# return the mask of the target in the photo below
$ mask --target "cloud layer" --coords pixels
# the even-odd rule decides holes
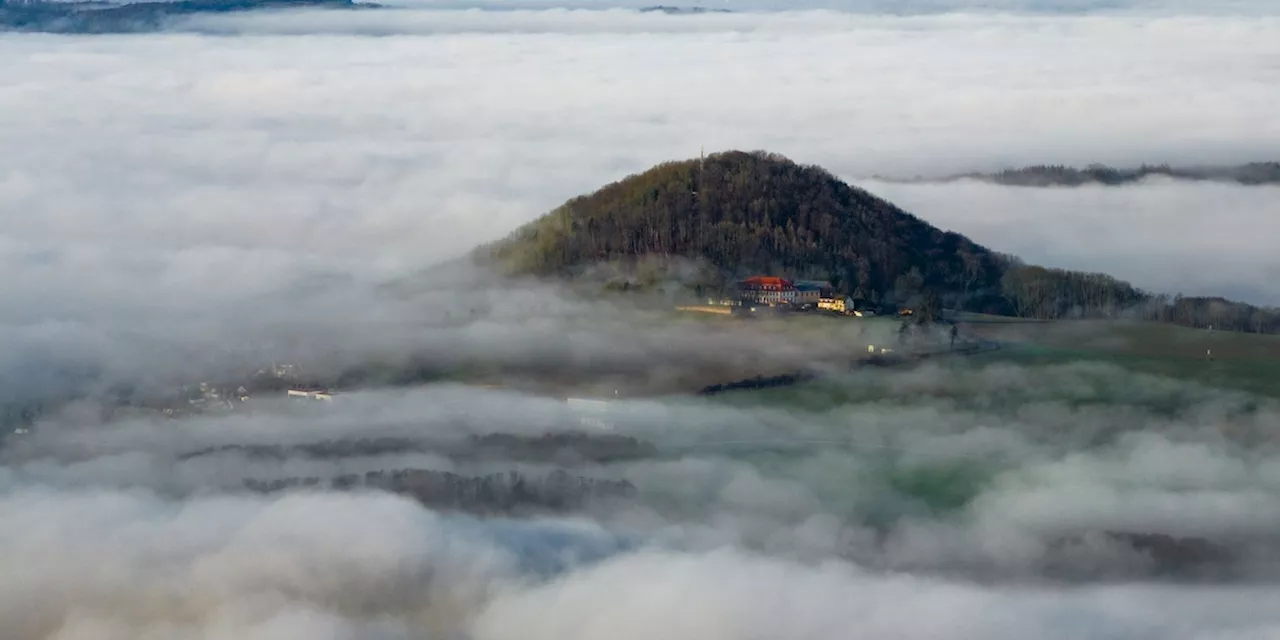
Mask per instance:
[[[1102,271],[1150,290],[1172,294],[1223,296],[1280,306],[1280,263],[1268,239],[1280,233],[1280,188],[1191,183],[1152,178],[1139,185],[1119,187],[1088,186],[1076,188],[1007,188],[972,181],[943,185],[909,185],[860,180],[859,185],[945,228],[964,229],[973,240],[1017,255],[1031,257],[1044,265],[1087,271]]]
[[[485,520],[429,511],[405,499],[379,494],[306,491],[264,498],[236,490],[239,480],[413,465],[468,473],[476,464],[417,454],[322,460],[297,451],[283,460],[257,461],[238,453],[183,460],[184,451],[226,443],[307,443],[341,437],[404,437],[423,441],[491,431],[531,434],[577,427],[574,414],[555,401],[497,391],[434,387],[394,393],[360,393],[315,412],[263,405],[251,416],[180,421],[133,420],[102,424],[57,418],[0,455],[0,523],[0,563],[13,568],[0,587],[0,610],[14,638],[254,637],[527,639],[534,638],[781,637],[844,638],[851,632],[926,638],[945,632],[963,638],[1075,637],[1154,638],[1266,637],[1280,622],[1268,601],[1280,594],[1280,523],[1276,404],[1095,365],[1020,368],[995,365],[957,370],[937,367],[836,379],[809,393],[833,393],[848,400],[738,405],[706,400],[621,402],[610,413],[618,431],[656,443],[659,455],[649,459],[575,466],[574,473],[631,480],[640,492],[631,502],[595,505],[569,519]],[[1108,532],[1206,539],[1213,549],[1136,550]],[[1196,555],[1228,549],[1210,568],[1196,568]],[[848,446],[804,444],[816,438],[845,439]]]
[[[1041,162],[1212,163],[1266,159],[1280,144],[1276,118],[1280,24],[1274,17],[1116,15],[1062,18],[971,14],[903,18],[814,12],[679,18],[619,12],[406,11],[293,14],[194,20],[164,34],[97,38],[3,35],[0,44],[0,275],[0,400],[47,399],[61,390],[107,395],[106,381],[159,381],[231,371],[278,356],[329,369],[422,356],[435,365],[500,364],[546,379],[546,367],[583,371],[607,386],[613,373],[647,369],[658,379],[700,367],[793,366],[831,348],[797,333],[771,340],[584,301],[544,284],[499,286],[472,271],[420,271],[497,237],[570,197],[660,161],[723,148],[765,148],[829,168],[977,240],[1053,264],[1110,271],[1151,288],[1216,288],[1265,300],[1277,293],[1267,280],[1275,189],[1152,183],[1112,190],[1018,190],[982,185],[910,186],[863,182],[873,174],[940,174]],[[577,475],[631,481],[639,495],[559,519],[479,520],[383,494],[312,490],[265,496],[243,492],[244,482],[410,468],[472,474],[556,469],[550,461],[457,459],[430,447],[325,459],[299,450],[268,460],[233,449],[193,458],[183,454],[224,445],[297,445],[341,438],[395,437],[430,443],[495,432],[533,435],[580,427],[579,416],[555,399],[443,385],[353,393],[322,409],[261,401],[251,412],[174,421],[102,412],[92,401],[63,406],[0,450],[0,618],[14,639],[293,638],[845,638],[855,636],[1002,638],[1255,638],[1277,633],[1280,409],[1273,402],[1097,365],[994,365],[841,375],[821,385],[755,402],[661,399],[619,401],[610,417],[619,432],[654,444],[653,458],[569,465]],[[1152,534],[1183,541],[1143,551],[1118,535]],[[853,330],[826,340],[856,347],[880,337]],[[1198,554],[1218,563],[1198,573],[1177,565]]]

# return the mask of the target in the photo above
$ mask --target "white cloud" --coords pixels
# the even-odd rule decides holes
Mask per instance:
[[[1280,479],[1274,444],[1224,442],[1222,434],[1276,423],[1276,406],[1219,393],[1100,366],[1025,368],[998,365],[955,376],[938,369],[840,378],[840,392],[864,399],[824,413],[736,407],[706,400],[622,402],[612,414],[620,432],[650,440],[664,453],[659,459],[577,466],[574,473],[631,480],[642,492],[632,504],[588,509],[573,520],[476,520],[433,513],[405,500],[379,495],[308,492],[272,497],[214,495],[245,478],[335,474],[409,466],[475,473],[478,466],[416,453],[320,460],[298,451],[267,461],[236,454],[181,461],[181,453],[216,444],[310,444],[338,437],[406,437],[424,441],[476,432],[538,433],[571,425],[562,403],[503,392],[437,386],[398,392],[361,392],[313,412],[259,404],[253,414],[182,421],[47,422],[25,441],[0,451],[0,563],[13,569],[0,584],[0,613],[12,638],[320,637],[355,638],[465,637],[474,640],[560,638],[805,637],[826,640],[861,634],[898,637],[1049,638],[1206,638],[1222,632],[1257,638],[1280,623],[1266,601],[1275,598],[1277,503]],[[1152,570],[1139,552],[1087,536],[1109,531],[1199,536],[1241,545],[1227,576],[1257,577],[1261,584],[1161,585],[1139,579]],[[928,474],[975,462],[996,475],[974,486],[970,506],[935,514],[920,508],[921,494],[951,491]],[[1064,557],[1081,578],[1115,578],[1116,584],[1026,585]],[[771,453],[768,443],[816,438],[848,438],[867,447],[812,446]],[[728,438],[762,448],[688,447]],[[1081,534],[1087,538],[1064,552],[1054,547]]]
[[[870,576],[836,563],[810,567],[721,553],[697,558],[656,554],[631,556],[574,575],[561,582],[495,601],[478,621],[476,640],[626,638],[810,638],[815,640],[856,637],[939,638],[1206,638],[1222,632],[1265,637],[1277,629],[1275,615],[1259,605],[1275,593],[1269,589],[1167,589],[1156,587],[1101,588],[1067,592],[1034,588],[989,589],[904,576]]]
[[[1212,183],[1190,183],[1155,179],[1123,187],[1086,186],[1075,188],[1013,188],[976,182],[912,185],[859,180],[857,184],[943,228],[960,230],[976,241],[1036,263],[1069,269],[1104,272],[1155,292],[1191,295],[1220,295],[1262,304],[1280,305],[1280,261],[1271,238],[1280,237],[1280,187],[1250,187]]]
[[[402,499],[383,496],[302,494],[277,498],[207,497],[174,504],[143,493],[24,491],[0,493],[0,515],[24,527],[0,527],[0,559],[9,569],[0,590],[7,637],[19,640],[46,638],[374,638],[459,637],[487,640],[562,638],[706,638],[801,637],[822,640],[862,636],[992,638],[1174,638],[1267,637],[1280,623],[1271,601],[1278,595],[1274,587],[1131,584],[1069,588],[950,581],[932,577],[870,572],[834,559],[812,564],[757,556],[728,548],[699,554],[648,549],[620,553],[608,532],[584,523],[480,521],[432,514]],[[563,556],[567,570],[544,576],[538,560]],[[596,551],[605,552],[604,563],[591,564]]]
[[[298,496],[269,501],[232,498],[212,498],[174,505],[144,494],[22,492],[0,495],[0,511],[8,522],[25,522],[25,527],[0,527],[0,556],[9,568],[0,591],[0,610],[6,622],[6,636],[18,640],[43,638],[240,637],[407,638],[428,628],[428,622],[414,618],[482,601],[489,581],[515,573],[517,554],[476,536],[465,524],[451,523],[406,501],[386,496]]]
[[[784,406],[740,408],[709,401],[618,401],[609,413],[616,431],[656,446],[658,458],[574,466],[574,473],[631,481],[643,493],[619,512],[609,505],[591,513],[612,528],[691,549],[720,544],[744,545],[791,557],[849,556],[868,566],[936,572],[966,567],[1012,577],[1038,574],[1048,544],[1100,531],[1200,536],[1219,542],[1268,543],[1279,524],[1280,471],[1268,428],[1276,422],[1277,406],[1170,381],[1134,375],[1117,368],[1079,365],[1028,369],[1000,365],[968,371],[963,381],[941,369],[932,377],[915,370],[836,380],[842,393],[864,399],[826,412],[791,412]],[[254,402],[251,413],[177,421],[133,419],[103,424],[68,411],[43,421],[36,432],[0,451],[0,488],[38,486],[84,491],[95,487],[152,490],[177,498],[239,488],[245,478],[329,477],[385,469],[424,468],[477,476],[517,468],[545,474],[547,463],[518,457],[481,461],[449,457],[466,434],[499,432],[531,435],[577,428],[577,416],[558,400],[447,386],[429,386],[411,391],[346,393],[339,402],[309,411],[263,398]],[[405,439],[426,450],[373,451],[349,448],[346,457],[308,452],[297,445],[379,438]],[[186,454],[234,445],[282,445],[267,459],[234,449],[193,457]],[[951,514],[931,514],[926,506],[953,493],[963,499]],[[1261,576],[1276,576],[1280,566],[1261,564],[1247,569]],[[1108,575],[1117,568],[1080,566],[1082,576]],[[1247,451],[1221,440],[1232,432]],[[884,539],[865,527],[885,526]]]

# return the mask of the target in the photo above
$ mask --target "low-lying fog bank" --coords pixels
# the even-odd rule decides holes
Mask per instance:
[[[692,604],[685,622],[644,632],[670,637],[737,633],[719,606],[771,610],[780,634],[842,637],[847,630],[932,635],[931,622],[893,613],[893,593],[928,609],[956,598],[994,617],[975,616],[963,637],[1076,637],[1058,618],[1073,609],[1104,637],[1158,637],[1172,629],[1237,630],[1249,638],[1279,621],[1245,605],[1280,592],[1280,464],[1276,403],[1100,365],[1021,366],[951,364],[851,373],[791,389],[716,397],[618,400],[597,414],[545,397],[452,385],[354,393],[333,402],[269,407],[244,415],[99,423],[50,419],[0,452],[0,564],[20,568],[0,593],[0,606],[20,638],[197,633],[291,634],[297,623],[345,637],[408,637],[431,629],[496,639],[532,608],[547,609],[529,630],[536,638],[625,633],[628,616],[685,610],[666,600],[673,589]],[[879,604],[858,622],[846,620],[833,595]],[[1174,617],[1148,615],[1137,603],[1163,599],[1187,603]]]

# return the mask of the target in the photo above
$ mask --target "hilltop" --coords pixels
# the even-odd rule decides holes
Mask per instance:
[[[1035,266],[983,246],[957,233],[941,230],[869,192],[846,184],[820,167],[802,165],[772,153],[731,151],[702,158],[664,163],[567,202],[500,241],[477,250],[473,257],[508,274],[575,279],[610,264],[620,270],[674,266],[702,292],[754,273],[830,281],[838,291],[876,304],[909,306],[929,300],[956,309],[1029,318],[1122,317],[1262,333],[1280,333],[1280,312],[1217,298],[1174,297],[1146,292],[1105,274],[1076,272]]]
[[[802,166],[775,154],[733,151],[698,159],[665,163],[569,201],[503,241],[481,250],[482,258],[495,261],[509,273],[568,276],[594,264],[634,260],[647,256],[680,257],[709,262],[725,280],[758,272],[828,280],[840,290],[870,300],[901,298],[922,289],[968,296],[979,306],[1001,306],[998,288],[1008,260],[960,235],[939,229],[865,191],[845,184],[820,167]]]

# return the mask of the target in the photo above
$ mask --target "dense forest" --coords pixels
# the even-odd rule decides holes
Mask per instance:
[[[726,152],[698,160],[666,163],[569,202],[482,252],[512,272],[568,276],[591,264],[624,260],[652,254],[706,259],[720,269],[726,281],[758,272],[827,280],[855,297],[895,304],[923,289],[964,294],[975,304],[1001,305],[1000,282],[1006,259],[956,233],[945,232],[864,191],[845,184],[821,168],[802,166],[774,154]]]
[[[1188,297],[1147,292],[1105,274],[1079,272],[1024,265],[1014,259],[1002,278],[1001,290],[1010,307],[1009,312],[1020,317],[1043,319],[1087,318],[1128,318],[1170,323],[1196,328],[1208,328],[1255,333],[1280,333],[1280,310],[1255,306],[1218,297]]]
[[[1137,182],[1150,177],[1162,177],[1185,180],[1228,182],[1251,186],[1273,184],[1280,184],[1280,162],[1260,162],[1240,165],[1211,167],[1181,168],[1164,165],[1144,165],[1137,168],[1115,168],[1097,164],[1082,168],[1059,165],[1037,165],[991,173],[969,173],[946,177],[942,181],[953,181],[965,179],[977,180],[1012,186],[1040,187],[1096,185],[1115,186]],[[928,181],[923,178],[914,181]]]
[[[260,493],[274,493],[302,487],[321,487],[333,490],[360,490],[375,489],[408,496],[433,509],[456,510],[486,515],[507,514],[517,511],[566,511],[583,509],[589,502],[602,499],[625,499],[636,495],[636,487],[628,481],[572,475],[560,468],[542,476],[513,471],[492,473],[476,476],[465,476],[446,471],[427,469],[394,469],[345,474],[332,478],[310,477],[288,477],[269,481],[245,480],[245,489]]]
[[[724,287],[743,276],[760,273],[829,281],[840,291],[875,306],[940,307],[1031,318],[1126,317],[1253,332],[1280,332],[1280,311],[1217,299],[1157,296],[1106,275],[1029,266],[1017,258],[992,251],[959,234],[939,229],[865,191],[845,184],[821,168],[799,165],[773,153],[732,151],[693,160],[665,163],[571,200],[503,240],[477,250],[477,258],[515,274],[567,277],[580,275],[599,264],[677,257],[706,261],[715,269],[715,281],[699,280],[698,289]]]

